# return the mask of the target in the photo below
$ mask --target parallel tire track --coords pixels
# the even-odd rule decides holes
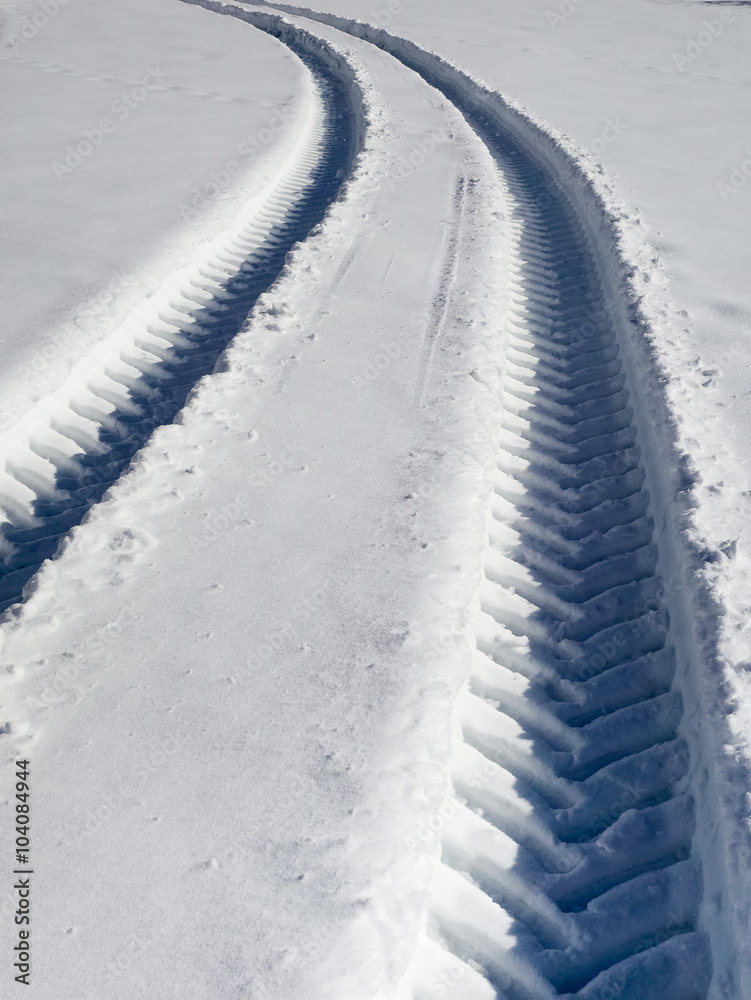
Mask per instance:
[[[453,780],[459,804],[442,837],[442,859],[434,882],[428,930],[416,963],[415,1000],[502,998],[522,1000],[568,996],[589,1000],[705,1000],[712,975],[708,936],[696,929],[703,889],[700,859],[692,854],[695,802],[685,786],[690,750],[678,731],[683,712],[681,693],[674,688],[676,662],[658,569],[659,558],[639,442],[613,313],[590,238],[561,186],[524,141],[489,111],[484,93],[473,97],[469,81],[442,71],[436,58],[370,25],[273,3],[274,8],[318,20],[372,42],[407,64],[455,104],[495,157],[511,214],[513,295],[507,323],[505,398],[470,681],[457,706],[464,740],[453,758]]]
[[[298,30],[284,40],[307,66],[311,76],[311,101],[307,126],[292,155],[269,187],[252,202],[234,229],[216,240],[154,298],[153,304],[80,366],[69,384],[41,405],[19,428],[6,435],[0,472],[0,532],[0,610],[20,600],[23,587],[45,559],[53,555],[61,539],[118,478],[157,426],[172,421],[198,379],[213,371],[218,358],[242,326],[256,300],[275,280],[290,249],[316,225],[336,196],[359,148],[362,112],[346,65],[337,73],[338,56],[323,43]],[[277,36],[285,29],[277,16],[259,15],[253,23]]]
[[[678,732],[683,710],[669,623],[658,571],[660,559],[613,306],[596,259],[596,248],[559,182],[515,131],[488,112],[485,98],[438,71],[436,61],[363,24],[286,7],[324,21],[387,49],[450,99],[492,151],[513,217],[513,299],[507,326],[506,406],[500,436],[471,678],[457,705],[463,736],[451,766],[458,806],[442,837],[442,859],[435,876],[426,935],[416,967],[414,998],[539,1000],[564,996],[590,1000],[705,1000],[712,971],[708,940],[697,924],[703,889],[700,860],[692,851],[695,803],[685,782],[691,751]],[[279,271],[286,252],[324,214],[356,144],[352,92],[304,50],[317,82],[317,113],[306,146],[249,221],[187,277],[174,300],[158,303],[142,330],[91,369],[85,390],[54,401],[8,457],[0,481],[0,503],[8,514],[1,540],[0,602],[10,604],[40,562],[117,476],[156,425],[173,418],[195,381],[210,370],[257,297]],[[188,0],[215,10],[234,12],[213,0]],[[299,29],[289,29],[283,39],[294,48]]]

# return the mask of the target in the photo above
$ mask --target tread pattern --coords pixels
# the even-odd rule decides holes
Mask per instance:
[[[562,996],[653,1000],[704,1000],[711,971],[707,938],[694,930],[702,894],[701,864],[691,855],[695,803],[679,786],[688,769],[688,748],[677,732],[682,715],[681,693],[672,690],[675,662],[657,569],[658,558],[640,454],[618,346],[588,240],[572,210],[539,167],[508,139],[495,135],[493,144],[510,208],[513,288],[509,314],[503,415],[476,632],[477,647],[470,681],[457,706],[464,742],[455,755],[453,781],[460,804],[444,835],[430,916],[432,942],[466,967],[453,992],[433,973],[415,989],[419,1000],[442,995],[466,997],[470,976],[485,978],[492,995],[517,1000]]]
[[[561,997],[600,1000],[705,1000],[713,973],[708,934],[696,927],[703,890],[700,860],[691,854],[695,804],[687,787],[689,748],[678,732],[683,711],[662,591],[645,477],[616,331],[600,280],[595,248],[561,186],[528,147],[515,112],[498,114],[490,93],[440,58],[369,24],[285,4],[262,2],[265,6],[326,24],[380,47],[422,77],[456,106],[495,158],[512,217],[513,298],[507,323],[505,401],[476,630],[476,652],[469,684],[456,705],[463,737],[453,757],[456,809],[441,838],[442,856],[433,885],[427,925],[414,964],[414,1000],[534,1000]]]
[[[212,372],[218,359],[243,324],[259,295],[275,281],[291,248],[319,223],[339,190],[356,153],[358,121],[349,86],[305,45],[285,40],[311,71],[313,93],[307,132],[270,187],[256,200],[234,229],[193,260],[169,290],[158,293],[149,311],[109,350],[93,357],[84,385],[45,401],[24,435],[16,439],[0,470],[0,611],[21,600],[23,588],[45,559],[53,556],[61,540],[117,480],[157,426],[171,422],[200,378]]]
[[[451,763],[457,808],[444,828],[425,934],[415,964],[414,1000],[553,1000],[705,1000],[712,972],[707,934],[696,928],[703,889],[700,861],[691,853],[695,803],[686,787],[690,749],[678,733],[683,711],[668,620],[663,604],[650,504],[617,336],[599,278],[595,250],[566,196],[553,177],[456,82],[443,78],[412,49],[408,58],[392,37],[361,24],[280,5],[270,5],[323,20],[387,49],[451,100],[486,144],[498,165],[512,217],[514,291],[508,322],[505,412],[500,437],[471,677],[456,706],[463,736]],[[92,379],[88,396],[69,401],[66,416],[29,438],[33,461],[9,460],[0,491],[10,521],[3,534],[6,574],[0,581],[0,597],[18,593],[17,575],[27,578],[60,536],[100,495],[156,424],[172,418],[195,379],[208,370],[258,294],[259,268],[278,269],[291,231],[305,233],[316,215],[289,198],[298,181],[208,263],[130,349]],[[336,116],[328,118],[326,172],[308,172],[317,212],[336,189]],[[212,0],[187,0],[220,10]]]

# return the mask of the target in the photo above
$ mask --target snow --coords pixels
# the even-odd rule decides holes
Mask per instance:
[[[748,14],[743,5],[610,2],[436,5],[414,0],[366,10],[351,0],[329,0],[326,11],[369,21],[438,54],[512,100],[505,105],[431,58],[420,66],[446,93],[368,42],[301,15],[283,29],[263,5],[134,2],[103,7],[77,0],[0,61],[9,94],[4,134],[17,159],[3,158],[5,347],[2,502],[16,520],[2,557],[29,564],[81,436],[128,423],[128,386],[165,370],[210,321],[184,319],[200,297],[245,302],[233,284],[275,239],[295,241],[294,204],[307,184],[321,205],[338,184],[338,200],[293,251],[226,351],[222,342],[176,420],[157,429],[124,474],[35,575],[2,626],[3,831],[11,831],[12,760],[32,761],[33,998],[221,997],[389,998],[536,996],[722,998],[748,996],[748,843],[747,521],[748,329],[744,100]],[[556,383],[554,350],[530,367],[539,316],[556,300],[555,257],[542,235],[518,222],[529,206],[498,173],[489,150],[444,93],[505,123],[565,188],[585,238],[599,249],[599,278],[621,346],[622,376],[603,330],[591,347],[611,396],[582,388],[571,435],[563,430],[574,375]],[[153,67],[166,76],[80,166],[58,180],[50,163]],[[274,133],[225,191],[180,214],[192,194],[267,128]],[[314,54],[341,89],[335,106],[289,46]],[[1,888],[3,953],[17,942],[10,880]],[[624,497],[585,478],[617,459]],[[606,419],[605,444],[576,445]],[[424,58],[399,41],[390,49],[408,62]],[[644,958],[627,950],[640,935],[651,945]],[[579,253],[564,227],[561,256]],[[716,970],[707,994],[708,940]],[[325,161],[335,132],[341,159]],[[540,506],[550,476],[555,502]]]
[[[3,165],[0,293],[4,302],[3,371],[0,380],[0,426],[7,429],[27,407],[58,387],[74,362],[161,284],[200,239],[227,224],[249,193],[258,190],[283,157],[295,131],[295,102],[303,84],[302,72],[287,49],[264,34],[236,28],[202,10],[146,2],[101,4],[80,0],[64,5],[28,40],[20,33],[39,8],[30,0],[6,24],[5,47],[1,48]],[[239,163],[242,171],[229,184],[229,163]],[[103,119],[110,123],[111,131],[100,132]],[[67,149],[80,145],[88,156]]]

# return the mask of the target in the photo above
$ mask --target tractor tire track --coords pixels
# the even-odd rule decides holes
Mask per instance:
[[[703,894],[702,863],[693,846],[697,807],[687,780],[692,750],[679,732],[684,711],[668,605],[660,575],[661,553],[624,352],[623,308],[599,259],[602,251],[546,156],[538,155],[522,115],[506,107],[504,119],[483,89],[438,58],[367,24],[280,4],[262,5],[327,24],[377,45],[412,69],[453,103],[488,148],[497,163],[511,218],[509,269],[513,291],[507,323],[505,398],[475,633],[476,651],[469,683],[456,707],[463,737],[451,767],[458,807],[445,830],[428,913],[428,928],[415,961],[414,1000],[437,998],[532,1000],[565,996],[593,1000],[706,1000],[712,975],[709,935],[698,925]]]
[[[114,335],[78,365],[68,382],[0,440],[0,611],[21,600],[23,588],[45,559],[53,556],[61,540],[117,480],[157,427],[173,420],[197,381],[214,370],[217,360],[240,329],[258,297],[271,286],[284,265],[286,254],[322,219],[350,170],[362,140],[363,111],[351,69],[330,46],[299,30],[292,31],[275,15],[257,14],[253,25],[281,38],[308,68],[310,84],[309,114],[304,133],[272,184],[248,205],[235,227],[196,255],[186,269],[177,274]]]
[[[707,995],[711,967],[707,938],[695,929],[702,896],[701,865],[693,855],[694,801],[679,785],[687,772],[690,750],[677,732],[682,716],[682,697],[672,686],[676,666],[657,570],[658,557],[637,436],[615,335],[587,237],[568,206],[556,199],[539,204],[546,177],[509,144],[502,170],[511,217],[513,253],[504,408],[475,633],[477,648],[468,687],[456,706],[465,744],[456,755],[452,778],[460,803],[442,838],[442,855],[431,912],[434,941],[473,970],[480,968],[498,995],[514,1000],[559,996],[701,1000]],[[422,985],[417,998],[437,995]]]
[[[692,748],[680,734],[683,711],[674,635],[660,574],[663,557],[647,480],[642,423],[631,404],[634,389],[624,355],[623,309],[599,260],[600,248],[549,159],[539,156],[522,116],[508,108],[502,117],[487,92],[417,47],[366,25],[283,5],[265,5],[329,24],[382,47],[450,99],[487,146],[497,163],[512,220],[510,261],[514,293],[507,323],[505,399],[475,632],[476,650],[471,677],[456,706],[463,736],[451,762],[458,807],[445,829],[428,914],[428,927],[415,964],[414,1000],[577,997],[583,1000],[706,1000],[712,971],[710,942],[700,920],[704,874],[693,842],[697,808],[689,782]],[[352,111],[356,87],[315,56],[310,42],[299,52],[314,73],[317,113],[301,152],[253,217],[197,267],[170,301],[157,303],[141,333],[94,359],[82,390],[51,400],[6,451],[0,498],[9,520],[2,528],[0,601],[11,604],[41,561],[118,476],[155,427],[175,417],[194,381],[210,371],[260,293],[276,277],[288,249],[322,217],[358,147],[358,118]],[[185,0],[253,22],[297,49],[305,32],[282,21],[209,0]]]

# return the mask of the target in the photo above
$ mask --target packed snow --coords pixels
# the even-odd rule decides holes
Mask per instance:
[[[0,11],[3,347],[0,406],[2,800],[0,915],[5,991],[47,1000],[258,998],[262,1000],[481,1000],[576,996],[586,1000],[738,1000],[751,997],[751,692],[749,685],[748,425],[751,421],[750,154],[746,124],[751,9],[747,3],[602,0],[437,2],[328,0],[325,7],[209,0],[7,0]]]

